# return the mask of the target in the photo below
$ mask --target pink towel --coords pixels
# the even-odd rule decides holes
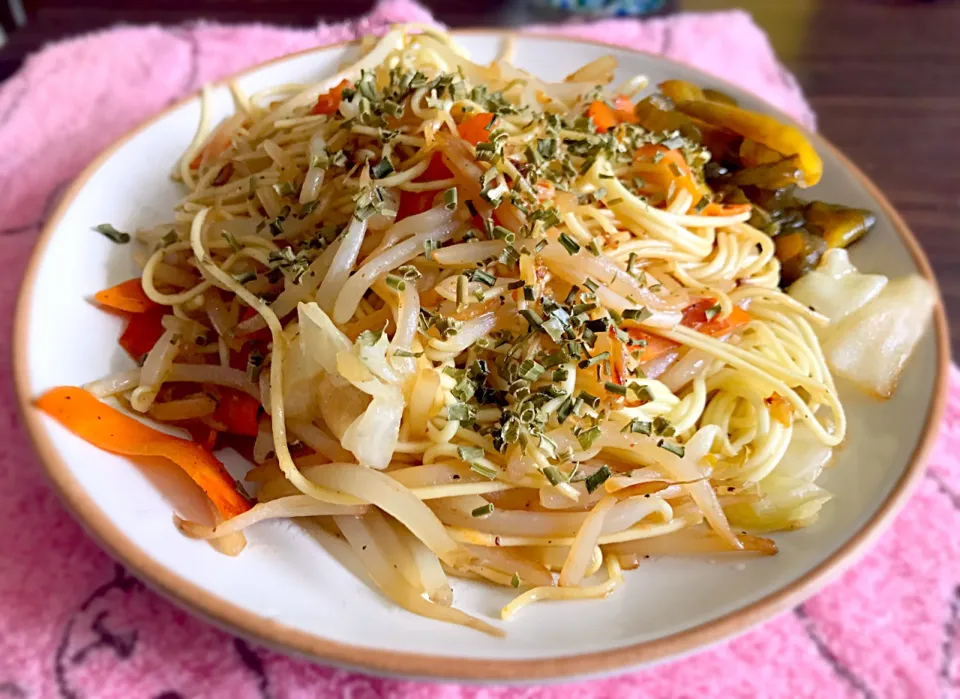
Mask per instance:
[[[176,27],[121,28],[56,44],[33,57],[0,91],[0,314],[0,430],[0,696],[81,698],[292,697],[555,698],[664,697],[960,697],[960,372],[953,372],[946,421],[927,473],[913,499],[865,560],[810,601],[736,640],[683,660],[610,679],[541,688],[479,688],[379,679],[294,660],[231,637],[186,614],[144,588],[84,535],[47,485],[16,414],[8,353],[13,303],[23,269],[39,229],[64,187],[94,156],[124,132],[204,83],[281,54],[384,30],[393,21],[434,21],[424,9],[405,0],[388,0],[362,21],[307,30],[201,24]],[[663,53],[740,83],[811,125],[812,116],[791,76],[778,64],[762,31],[741,11],[645,21],[620,20],[562,28],[565,33]]]

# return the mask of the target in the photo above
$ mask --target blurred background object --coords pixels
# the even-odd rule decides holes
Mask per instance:
[[[817,114],[821,132],[862,168],[884,190],[919,237],[935,267],[954,327],[960,328],[960,239],[955,226],[960,217],[960,65],[960,0],[421,0],[439,21],[453,27],[478,26],[519,27],[526,23],[547,23],[598,12],[656,15],[685,11],[746,10],[766,32],[783,62],[796,76]],[[292,26],[307,26],[359,16],[371,10],[375,0],[338,0],[334,3],[305,0],[70,0],[21,0],[0,0],[7,43],[0,50],[0,81],[12,74],[29,54],[54,40],[123,23],[181,24],[202,19],[227,23],[264,22]],[[953,342],[960,351],[960,333]]]

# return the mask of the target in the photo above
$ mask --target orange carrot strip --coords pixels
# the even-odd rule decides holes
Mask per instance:
[[[635,342],[646,342],[641,355],[639,361],[646,362],[661,356],[674,349],[680,347],[680,344],[666,338],[649,333],[637,327],[631,327],[626,329],[627,333]]]
[[[696,330],[712,337],[720,337],[748,323],[752,318],[747,312],[735,305],[729,316],[722,318],[718,316],[707,320],[706,311],[716,305],[716,300],[712,298],[703,298],[688,306],[684,311],[682,325]]]
[[[250,509],[250,503],[238,490],[235,482],[218,459],[208,450],[196,443],[158,431],[103,403],[86,391],[77,387],[61,386],[50,390],[35,401],[36,407],[52,417],[80,438],[106,451],[127,456],[143,456],[164,457],[176,463],[207,495],[224,518],[230,518]]]
[[[94,299],[101,305],[117,310],[133,313],[143,313],[159,306],[147,297],[143,290],[140,278],[134,278],[98,292],[94,295]]]
[[[626,95],[617,95],[612,101],[614,111],[619,123],[625,123],[634,124],[638,123],[638,119],[634,111],[634,106],[631,100]]]
[[[707,193],[697,182],[686,160],[679,151],[669,149],[661,145],[647,144],[638,149],[635,154],[634,163],[644,181],[663,193],[668,193],[671,182],[676,182],[676,187],[686,189],[692,195],[695,204]],[[663,155],[657,161],[658,153]]]
[[[351,84],[345,79],[326,93],[319,95],[317,102],[310,112],[315,115],[323,114],[328,115],[335,113],[338,109],[342,100],[342,91]]]
[[[605,133],[610,129],[616,126],[619,122],[617,114],[613,109],[603,102],[599,101],[594,101],[589,106],[587,110],[587,115],[593,122],[596,128],[599,133]]]
[[[477,145],[478,143],[488,141],[491,133],[495,127],[496,116],[492,113],[480,112],[468,118],[458,125],[459,136],[473,145]]]

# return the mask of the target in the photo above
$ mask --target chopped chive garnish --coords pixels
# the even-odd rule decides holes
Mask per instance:
[[[501,253],[499,257],[499,261],[500,263],[511,267],[515,265],[519,262],[520,256],[518,252],[513,246],[508,244]]]
[[[481,283],[489,287],[491,287],[495,285],[497,277],[494,275],[482,269],[476,269],[471,271],[471,280]]]
[[[259,379],[264,360],[264,356],[258,351],[254,350],[249,354],[246,370],[247,377],[251,382],[256,383]]]
[[[406,287],[406,283],[404,279],[395,275],[387,275],[385,282],[386,282],[387,286],[397,291],[404,291]]]
[[[661,416],[654,417],[653,428],[656,434],[665,437],[672,437],[675,433],[675,429],[667,419]]]
[[[596,440],[601,436],[601,430],[597,425],[588,429],[578,431],[575,435],[582,448],[586,450],[591,448]]]
[[[456,187],[451,187],[444,192],[444,205],[447,210],[452,211],[456,209],[458,200]]]
[[[592,493],[598,489],[611,475],[611,471],[607,465],[604,465],[591,475],[586,477],[585,482],[586,489],[588,493]]]
[[[433,260],[433,252],[436,250],[438,246],[436,241],[432,239],[426,239],[423,243],[424,253],[426,260]]]
[[[559,342],[562,338],[564,330],[563,325],[557,317],[551,317],[541,325],[542,329],[556,342]]]
[[[463,461],[471,464],[483,458],[485,452],[482,448],[473,446],[458,446],[457,449],[459,457]]]
[[[514,588],[519,588],[521,581],[519,574],[515,571],[511,580],[511,586]]]
[[[560,234],[559,239],[560,244],[565,248],[570,255],[574,255],[580,251],[580,244],[565,232]]]
[[[530,329],[536,328],[540,327],[543,321],[535,311],[531,309],[524,309],[519,313],[527,320]]]
[[[507,289],[513,291],[524,287],[525,283],[521,280],[517,280],[508,284]]]
[[[395,171],[394,167],[388,158],[382,158],[371,170],[372,176],[376,179],[383,179]]]
[[[519,366],[518,374],[520,378],[533,382],[539,379],[546,369],[543,366],[534,360],[527,359]]]
[[[605,390],[611,393],[621,396],[626,396],[627,392],[627,387],[611,382],[605,382],[604,385]]]
[[[465,307],[469,302],[468,296],[469,290],[469,281],[466,275],[462,274],[457,277],[456,301],[458,309]]]
[[[477,518],[486,516],[491,514],[494,510],[494,503],[487,503],[487,504],[476,508],[471,511],[472,517]]]
[[[95,230],[103,235],[116,244],[125,244],[130,242],[131,238],[129,233],[119,231],[110,224],[104,223],[94,227]]]
[[[588,251],[595,256],[599,257],[602,253],[599,245],[596,240],[597,239],[592,239],[587,245]]]
[[[251,282],[257,278],[257,273],[249,271],[234,275],[234,279],[240,284],[245,284]]]
[[[567,481],[555,466],[547,466],[541,471],[550,483],[551,485],[555,486]]]
[[[397,357],[410,358],[418,358],[423,356],[424,352],[414,352],[400,348],[393,351],[393,355]]]
[[[577,397],[577,398],[585,403],[592,408],[595,409],[600,406],[600,398],[589,393],[583,390],[581,390]]]
[[[587,278],[583,284],[588,290],[592,292],[596,292],[599,286],[593,279]]]
[[[652,314],[645,306],[637,309],[625,309],[622,315],[625,320],[631,320],[641,322],[652,316]]]
[[[568,396],[557,409],[557,415],[558,423],[561,424],[567,419],[573,410],[574,405],[572,399]]]
[[[705,310],[705,317],[708,322],[715,318],[722,310],[721,305],[717,304]]]
[[[514,242],[516,238],[516,234],[504,227],[499,225],[495,225],[492,230],[492,234],[495,239],[500,239],[505,240],[508,244]]]
[[[678,456],[679,457],[683,457],[685,453],[685,449],[683,446],[668,442],[664,440],[660,440],[656,445]]]
[[[652,432],[652,426],[650,422],[644,421],[637,419],[632,419],[620,432],[638,433],[650,436]]]
[[[630,391],[634,393],[639,401],[646,403],[653,401],[654,397],[650,388],[646,385],[642,385],[632,381],[627,387]]]
[[[534,253],[539,253],[545,248],[548,243],[547,239],[541,239],[534,248]]]
[[[470,465],[471,471],[475,472],[491,480],[495,479],[497,474],[494,470],[481,464],[477,463],[471,463]]]
[[[609,358],[611,354],[607,351],[599,353],[596,355],[587,359],[580,361],[578,365],[580,369],[586,369]]]

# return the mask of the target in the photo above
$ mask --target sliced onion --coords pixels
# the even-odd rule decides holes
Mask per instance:
[[[353,455],[341,446],[340,442],[330,436],[317,426],[309,422],[290,420],[287,424],[288,431],[294,436],[316,452],[323,455],[330,461],[349,461],[353,459]]]
[[[396,355],[397,350],[410,351],[417,332],[420,307],[419,293],[414,285],[410,284],[403,291],[399,292],[396,326],[396,331],[390,343],[391,361],[394,367],[406,377],[411,377],[416,370],[416,362],[414,357],[404,357]]]
[[[690,349],[677,361],[666,369],[659,377],[660,381],[675,394],[694,379],[700,377],[711,359],[710,355],[698,349]]]
[[[305,470],[304,475],[315,483],[370,502],[397,519],[438,556],[450,565],[469,562],[469,555],[447,533],[444,527],[433,512],[415,495],[392,478],[373,469],[353,464],[335,463]]]
[[[420,585],[424,590],[430,600],[438,604],[449,607],[453,601],[453,592],[442,566],[437,556],[429,549],[415,536],[397,522],[393,520],[392,524],[397,535],[402,543],[407,546],[411,554],[419,576]]]
[[[496,509],[490,514],[480,518],[473,517],[471,513],[476,507],[483,506],[488,501],[478,496],[460,496],[430,502],[430,505],[442,522],[450,526],[461,527],[498,535],[541,537],[573,537],[582,526],[588,516],[588,512],[534,512],[519,510]]]
[[[213,399],[205,395],[199,395],[181,399],[173,400],[162,403],[154,403],[148,411],[151,416],[160,421],[175,421],[201,418],[210,415],[215,411],[217,404]]]
[[[438,392],[441,384],[439,373],[433,369],[423,368],[418,373],[410,399],[407,406],[406,421],[407,430],[410,437],[415,438],[426,433],[429,418],[433,415]]]
[[[180,335],[173,330],[166,330],[148,354],[141,369],[140,374],[139,386],[134,390],[131,400],[131,407],[140,412],[146,412],[152,404],[162,384],[167,378],[171,367],[179,349]]]
[[[393,246],[374,257],[369,258],[358,271],[345,281],[335,301],[332,318],[336,322],[342,325],[352,318],[360,301],[375,280],[383,274],[399,266],[423,253],[425,242],[430,241],[438,243],[451,239],[454,230],[459,224],[450,220],[445,226],[427,232],[421,233]],[[318,293],[318,303],[323,306],[320,293]]]
[[[506,246],[506,242],[502,240],[492,240],[488,241],[476,241],[454,245],[433,251],[433,258],[440,265],[446,267],[473,267],[477,264],[492,257],[497,258]]]
[[[284,289],[271,305],[271,310],[281,319],[294,310],[299,303],[306,301],[317,288],[325,277],[340,247],[341,239],[338,238],[325,249],[310,265],[298,284],[287,284]],[[262,315],[258,314],[242,322],[237,327],[237,333],[248,334],[267,327]]]
[[[136,369],[107,376],[102,379],[84,385],[84,389],[91,393],[98,398],[102,398],[130,391],[138,385],[140,376],[140,370]]]
[[[192,538],[205,540],[219,538],[238,532],[256,523],[271,519],[305,517],[327,515],[361,515],[369,509],[367,506],[351,506],[323,503],[307,495],[292,495],[263,503],[259,503],[249,510],[243,513],[212,527],[175,517],[175,522],[182,532]]]
[[[576,535],[560,574],[558,583],[562,587],[573,587],[579,585],[590,563],[594,549],[597,545],[603,529],[605,518],[617,503],[616,498],[609,496],[602,499],[589,514]]]
[[[447,226],[454,218],[454,212],[447,211],[445,207],[438,206],[416,215],[407,217],[388,228],[378,246],[370,253],[371,257],[377,255],[412,236],[433,231]]]
[[[635,434],[622,434],[610,425],[602,425],[604,447],[622,449],[653,462],[671,479],[682,484],[684,489],[693,499],[713,529],[734,547],[740,549],[740,543],[731,529],[715,493],[700,465],[700,461],[709,452],[719,430],[714,424],[703,427],[685,444],[685,452],[682,458],[658,446],[652,438]]]
[[[275,448],[272,433],[271,419],[265,415],[261,415],[258,426],[258,430],[253,449],[253,458],[254,462],[260,464],[267,460],[271,455],[275,453]]]
[[[465,322],[456,335],[446,340],[430,339],[430,345],[436,350],[458,354],[471,346],[478,340],[488,334],[496,326],[497,318],[496,313],[488,313]]]
[[[651,379],[657,379],[665,373],[678,359],[680,355],[679,350],[671,350],[660,356],[646,362],[642,362],[639,366],[645,376]]]
[[[302,188],[299,197],[299,203],[302,205],[316,200],[318,196],[324,180],[325,170],[318,167],[310,167],[306,174]]]
[[[391,599],[405,609],[419,615],[465,626],[496,636],[503,636],[502,631],[482,621],[453,608],[433,603],[426,600],[396,572],[361,518],[338,516],[334,520],[377,586]]]
[[[655,513],[660,514],[664,521],[670,521],[672,517],[672,509],[664,500],[665,495],[658,493],[657,496],[647,496],[631,497],[618,502],[607,514],[602,524],[600,535],[613,534],[628,529],[648,516]],[[675,495],[679,495],[679,487],[676,487]]]
[[[228,367],[212,365],[173,364],[167,376],[167,380],[173,382],[192,382],[207,383],[229,387],[242,391],[260,400],[260,390],[247,377],[245,372]]]
[[[728,542],[708,528],[690,528],[656,537],[606,545],[603,546],[604,551],[616,555],[659,556],[677,556],[731,553],[739,553],[761,555],[773,555],[777,553],[777,545],[772,539],[740,534],[742,549],[731,548]]]
[[[507,550],[489,547],[466,545],[467,550],[474,554],[482,566],[488,566],[503,574],[509,578],[515,574],[525,583],[536,586],[553,586],[555,582],[552,575],[546,567]]]
[[[347,230],[342,236],[341,243],[317,292],[316,299],[321,308],[329,314],[332,310],[335,303],[354,266],[367,229],[366,222],[353,217]]]
[[[551,240],[540,253],[541,257],[552,271],[571,272],[580,281],[574,282],[582,285],[586,278],[590,277],[597,283],[630,302],[633,307],[645,306],[652,311],[679,312],[687,305],[686,295],[675,294],[673,298],[665,298],[656,294],[625,272],[611,259],[604,255],[596,256],[582,252],[572,255],[559,243]]]

